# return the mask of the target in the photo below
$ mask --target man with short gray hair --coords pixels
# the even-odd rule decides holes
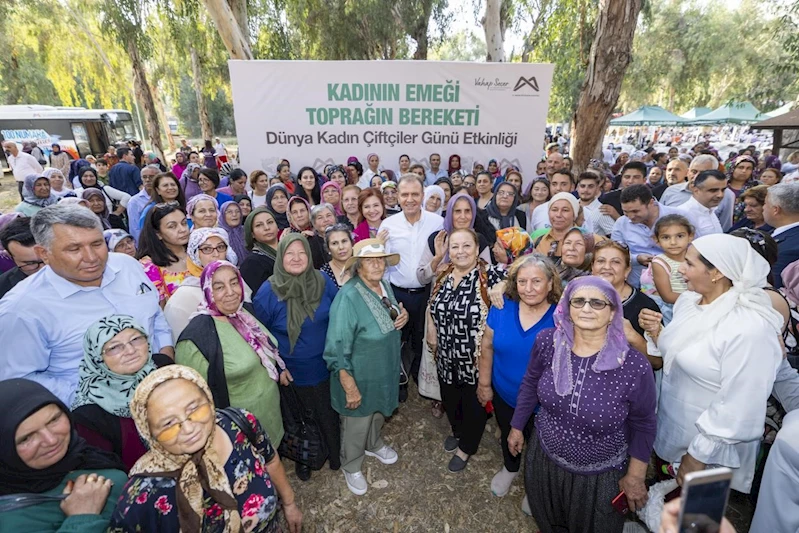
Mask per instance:
[[[768,190],[763,210],[764,221],[775,228],[772,235],[778,246],[778,255],[776,263],[772,266],[772,272],[774,279],[774,285],[777,289],[783,286],[781,275],[783,269],[793,262],[799,260],[799,183],[781,183],[771,186]]]
[[[90,325],[101,318],[116,314],[129,315],[147,331],[153,352],[174,356],[170,329],[159,305],[158,292],[137,261],[130,256],[108,252],[99,218],[83,206],[57,204],[42,209],[32,217],[31,226],[37,255],[47,266],[18,284],[0,300],[0,379],[23,378],[39,382],[69,406],[78,386],[78,369],[84,353],[83,338]]]

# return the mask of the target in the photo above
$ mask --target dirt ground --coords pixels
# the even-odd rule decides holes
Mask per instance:
[[[430,414],[430,402],[421,400],[412,385],[409,398],[386,423],[383,430],[383,439],[397,451],[400,460],[392,465],[383,465],[374,458],[366,458],[362,469],[369,483],[368,493],[357,497],[347,489],[343,473],[331,471],[326,466],[303,483],[294,475],[294,463],[286,459],[284,463],[304,516],[304,531],[319,533],[428,532],[467,533],[492,531],[509,533],[539,531],[533,520],[522,513],[520,505],[524,491],[521,473],[515,480],[509,494],[501,499],[493,496],[490,490],[491,478],[502,467],[502,457],[498,442],[499,431],[495,421],[489,420],[479,452],[471,458],[465,471],[459,474],[448,473],[447,465],[452,455],[443,450],[443,440],[450,433],[446,417],[435,419]]]
[[[17,186],[12,174],[10,172],[5,172],[0,168],[0,213],[7,213],[13,210],[20,200],[17,190]]]

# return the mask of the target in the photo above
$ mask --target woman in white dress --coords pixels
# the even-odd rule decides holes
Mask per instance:
[[[658,457],[667,462],[679,464],[677,481],[681,484],[686,474],[714,465],[729,467],[733,470],[732,488],[745,493],[750,492],[766,410],[766,402],[771,392],[783,353],[780,337],[782,318],[773,308],[769,297],[761,287],[765,286],[770,265],[743,239],[723,234],[703,236],[693,242],[680,269],[689,287],[676,301],[673,321],[664,329],[660,324],[660,314],[649,310],[641,310],[638,323],[647,331],[649,354],[660,352],[664,360],[662,385],[659,404],[657,434],[654,447]]]

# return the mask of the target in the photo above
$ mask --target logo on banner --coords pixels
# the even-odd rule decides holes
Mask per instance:
[[[518,79],[513,90],[515,92],[524,89],[530,88],[538,93],[539,89],[538,83],[535,77],[526,78],[523,76]]]
[[[503,81],[498,78],[492,80],[482,77],[476,77],[475,80],[475,87],[483,87],[490,91],[505,91],[510,90],[510,82]]]

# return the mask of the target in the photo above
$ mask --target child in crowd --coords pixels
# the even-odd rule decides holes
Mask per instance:
[[[657,221],[654,228],[656,242],[665,251],[653,258],[649,267],[641,279],[642,290],[656,300],[661,309],[665,325],[671,321],[673,310],[673,306],[680,294],[687,290],[686,281],[678,269],[681,263],[685,261],[685,254],[694,237],[695,231],[693,226],[688,219],[681,215],[667,215]]]

